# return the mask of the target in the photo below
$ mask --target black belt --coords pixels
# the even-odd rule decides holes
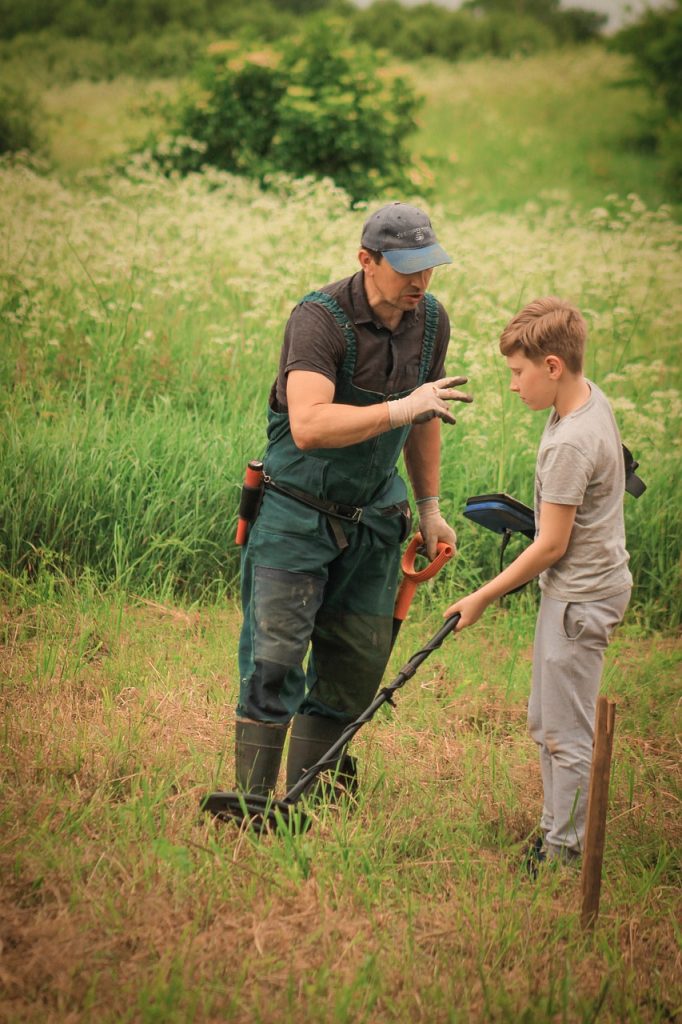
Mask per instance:
[[[360,522],[364,508],[325,500],[293,487],[285,486],[275,483],[269,475],[263,474],[264,486],[312,508],[326,515],[331,529],[338,547],[342,551],[348,547],[348,542],[339,520],[343,520],[356,524]]]
[[[337,502],[328,501],[293,487],[280,485],[271,479],[268,475],[264,474],[264,486],[309,506],[325,514],[356,523],[360,522],[364,511],[362,507],[347,505]]]

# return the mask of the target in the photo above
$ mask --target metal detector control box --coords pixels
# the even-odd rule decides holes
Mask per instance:
[[[468,497],[463,514],[474,522],[500,534],[508,534],[514,532],[520,532],[532,541],[535,536],[535,521],[533,509],[504,493],[493,493]]]

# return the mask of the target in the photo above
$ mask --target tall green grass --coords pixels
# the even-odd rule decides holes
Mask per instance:
[[[0,557],[8,573],[33,575],[43,561],[72,578],[87,569],[141,592],[197,596],[231,589],[238,571],[238,552],[232,542],[239,488],[247,458],[260,456],[265,442],[265,410],[287,314],[304,292],[353,271],[364,210],[349,210],[346,196],[328,183],[282,181],[266,194],[244,180],[217,173],[168,180],[138,159],[123,176],[91,172],[69,188],[24,166],[3,166],[4,344],[0,351],[1,425]],[[639,460],[649,489],[638,502],[626,496],[627,528],[636,585],[633,607],[651,627],[679,622],[679,367],[676,325],[679,306],[679,228],[664,208],[652,211],[637,197],[610,197],[590,212],[558,199],[524,212],[453,217],[444,205],[429,204],[439,235],[456,262],[435,274],[432,286],[449,311],[453,329],[447,369],[468,374],[475,404],[458,412],[458,426],[443,431],[442,492],[445,510],[461,532],[460,585],[468,587],[495,570],[497,539],[464,521],[461,513],[468,495],[503,489],[530,504],[535,450],[544,417],[530,415],[508,391],[507,374],[496,347],[499,331],[520,305],[539,294],[559,293],[583,308],[590,328],[586,370],[611,396],[624,439]]]

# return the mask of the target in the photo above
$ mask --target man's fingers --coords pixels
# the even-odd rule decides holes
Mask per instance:
[[[468,403],[473,402],[473,396],[467,394],[459,391],[449,390],[445,394],[441,394],[441,397],[449,401],[456,401]]]
[[[443,388],[437,390],[437,397],[444,401],[455,401],[469,403],[473,402],[473,396],[467,394],[463,392],[452,389],[447,389]]]
[[[434,393],[438,398],[448,401],[456,401],[468,403],[473,402],[473,396],[461,391],[455,390],[455,386],[468,383],[468,377],[453,377],[451,378],[444,378],[436,382],[432,385]]]
[[[447,408],[445,408],[437,414],[441,419],[445,422],[452,425],[456,424],[456,420],[454,416],[450,412]]]

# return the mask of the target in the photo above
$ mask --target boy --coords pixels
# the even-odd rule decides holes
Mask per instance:
[[[528,711],[529,732],[539,748],[544,797],[541,825],[543,839],[535,843],[536,859],[576,860],[581,852],[584,836],[595,710],[607,642],[628,606],[632,583],[624,537],[623,499],[625,479],[623,454],[617,425],[603,392],[582,375],[587,325],[577,309],[557,297],[546,297],[533,301],[512,319],[501,335],[500,348],[512,373],[511,388],[531,410],[552,409],[538,448],[535,483],[536,539],[505,570],[476,591],[449,606],[445,615],[461,614],[458,631],[476,622],[490,603],[539,575],[541,601],[535,631],[532,682]]]

